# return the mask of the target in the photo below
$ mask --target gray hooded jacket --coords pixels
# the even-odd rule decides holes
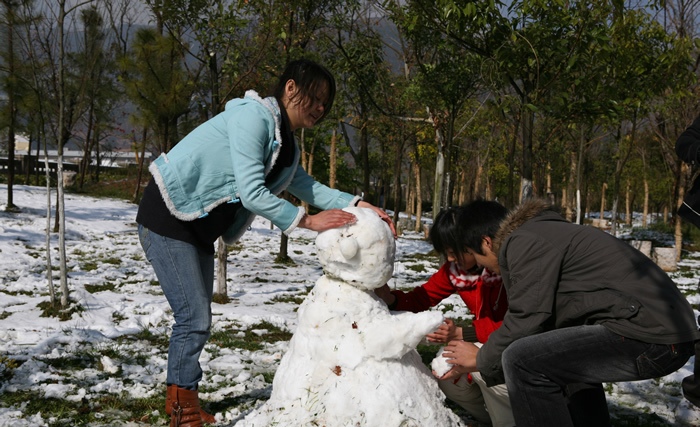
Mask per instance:
[[[626,337],[650,343],[673,344],[700,339],[694,313],[688,302],[665,272],[646,256],[626,243],[600,230],[591,227],[572,224],[553,211],[545,201],[534,200],[525,203],[515,210],[505,219],[493,241],[493,251],[498,254],[498,261],[510,304],[502,326],[492,334],[477,356],[477,367],[488,385],[505,383],[501,362],[501,353],[516,339],[556,329],[575,326],[601,324],[613,332]]]

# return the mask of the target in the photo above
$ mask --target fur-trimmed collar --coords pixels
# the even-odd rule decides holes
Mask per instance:
[[[510,212],[502,222],[498,231],[492,242],[492,249],[495,254],[498,254],[502,243],[509,235],[526,222],[545,211],[551,211],[559,213],[556,207],[552,205],[550,201],[543,199],[532,199],[524,202]]]
[[[276,162],[280,152],[283,141],[281,131],[281,111],[276,98],[272,97],[262,98],[255,90],[248,90],[243,97],[257,101],[269,110],[274,120],[275,126],[275,139],[278,143],[274,149],[271,161],[265,168],[265,175],[269,174],[269,173]]]

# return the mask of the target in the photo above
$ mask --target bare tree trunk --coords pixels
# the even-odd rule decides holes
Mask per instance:
[[[313,177],[313,167],[314,159],[315,145],[316,145],[314,140],[314,144],[312,144],[311,149],[308,155],[307,164],[307,168],[305,169],[309,175]]]
[[[530,102],[526,95],[521,105],[521,135],[522,149],[521,174],[520,203],[521,203],[534,197],[532,160],[533,142],[532,132],[534,121],[534,113],[525,106]]]
[[[434,221],[443,206],[443,188],[446,170],[445,169],[445,146],[446,144],[444,136],[440,130],[438,120],[428,108],[428,113],[434,125],[436,146],[437,146],[437,151],[435,173],[432,208],[432,217]]]
[[[100,180],[101,155],[99,142],[96,142],[94,145],[95,156],[96,166],[95,164],[94,182],[99,182]],[[94,138],[99,141],[98,137],[99,127],[95,127],[93,139]]]
[[[648,182],[647,173],[646,158],[644,150],[642,150],[642,156],[643,168],[642,166],[643,173],[644,195],[643,217],[642,220],[642,227],[647,227],[647,221],[649,206],[649,186]]]
[[[216,284],[217,282],[217,287],[215,293],[217,296],[227,297],[227,252],[227,247],[223,240],[220,236],[217,241],[217,269],[216,273],[217,277]]]
[[[146,126],[143,127],[142,139],[140,149],[140,153],[138,161],[138,168],[137,175],[136,184],[132,200],[135,204],[138,200],[140,191],[143,172],[143,167],[145,160],[145,156],[147,135],[148,131]]]
[[[582,187],[582,174],[584,162],[585,133],[583,123],[580,127],[580,134],[576,170],[576,224],[583,224],[583,217],[585,217],[585,211],[582,215],[581,196],[583,192]],[[586,203],[586,211],[588,208],[590,203]],[[586,191],[587,197],[589,196]]]
[[[56,306],[56,298],[54,286],[53,284],[51,256],[51,205],[51,181],[49,169],[49,165],[47,147],[48,142],[44,139],[44,159],[46,182],[47,203],[46,222],[46,252],[47,274],[47,279],[51,304],[52,308]]]
[[[83,157],[80,163],[79,174],[78,187],[81,191],[83,189],[84,181],[85,176],[89,167],[90,161],[91,145],[91,139],[93,128],[92,124],[93,118],[94,103],[91,102],[88,114],[88,118],[87,131],[84,148]]]
[[[415,185],[416,203],[416,218],[415,231],[420,233],[422,226],[422,198],[421,175],[421,170],[418,161],[415,161],[413,164],[416,186]]]
[[[477,154],[477,166],[475,180],[473,188],[474,193],[473,194],[473,198],[479,197],[481,193],[481,184],[484,167],[482,163],[480,154]]]
[[[644,206],[643,211],[642,226],[646,228],[647,224],[647,219],[649,211],[649,186],[647,178],[645,176],[644,181]]]
[[[574,197],[576,193],[576,189],[578,188],[576,176],[577,176],[578,164],[577,154],[575,150],[572,150],[570,154],[571,162],[569,172],[569,177],[568,182],[566,188],[566,197],[562,197],[566,207],[566,219],[573,222],[574,209]]]
[[[565,185],[562,189],[562,201],[566,201],[570,198],[569,191],[568,193],[567,189]],[[572,213],[567,205],[566,207],[565,213],[567,221],[570,221],[573,216],[573,211]],[[548,193],[548,195],[550,194],[552,193]]]
[[[685,194],[685,190],[690,168],[685,162],[682,162],[681,166],[679,187],[678,196],[676,203],[676,212],[681,207]],[[681,259],[682,245],[682,220],[679,215],[675,215],[675,237],[676,259],[677,263]],[[665,208],[665,219],[666,217],[666,210]]]
[[[400,135],[401,141],[397,146],[395,151],[394,166],[394,189],[393,193],[394,203],[394,208],[393,221],[395,225],[398,224],[399,216],[401,209],[402,198],[401,185],[401,165],[403,158],[403,150],[404,144],[403,135]]]
[[[288,237],[285,233],[281,233],[281,237],[279,253],[274,262],[285,264],[292,263],[291,259],[288,255]],[[287,200],[289,200],[289,194],[287,191],[283,191],[281,198],[282,197]]]
[[[365,200],[370,200],[370,177],[369,154],[369,137],[367,127],[363,117],[363,125],[360,131],[360,143],[361,141],[360,154],[363,171],[363,188],[364,196]],[[379,206],[379,203],[376,204]]]
[[[56,208],[59,219],[59,260],[60,272],[61,304],[63,309],[67,309],[69,302],[66,259],[65,238],[65,211],[64,200],[63,177],[63,157],[62,150],[59,150],[57,162],[57,173],[58,177],[57,184],[58,202]]]
[[[303,127],[301,130],[301,136],[299,140],[300,149],[301,153],[300,157],[300,163],[303,169],[310,175],[308,165],[308,153],[306,152],[305,141],[305,130]],[[309,211],[309,204],[302,200],[301,205],[308,214]]]
[[[41,141],[39,140],[40,136],[37,137],[37,142],[35,160],[36,158],[35,165],[35,185],[38,186],[39,184],[39,161],[40,149]],[[46,143],[46,139],[44,137],[44,143]],[[48,168],[46,168],[46,173],[48,173]],[[39,135],[41,135],[41,131],[40,130]],[[42,123],[41,127],[43,127]],[[43,120],[41,120],[42,122],[43,123]]]
[[[17,77],[15,71],[15,55],[13,46],[15,19],[15,8],[18,6],[13,2],[7,0],[3,0],[3,4],[5,9],[6,27],[7,30],[5,40],[7,44],[5,62],[7,78],[7,105],[8,115],[7,119],[8,155],[7,205],[5,210],[13,210],[15,207],[13,200],[13,190],[15,171],[15,125],[17,115],[16,110],[15,97],[16,85],[15,81]]]
[[[415,204],[414,184],[413,186],[414,181],[412,178],[412,167],[409,167],[407,179],[406,184],[406,207],[405,211],[410,221],[415,213]]]
[[[337,129],[334,128],[332,134],[331,141],[329,167],[330,167],[329,178],[329,186],[332,190],[336,188],[337,172]]]
[[[631,200],[630,198],[631,194],[630,185],[630,181],[628,179],[627,183],[626,192],[626,222],[625,222],[627,225],[631,225],[632,223]]]
[[[58,101],[59,105],[58,128],[58,149],[57,168],[58,180],[57,184],[58,194],[58,202],[56,207],[57,215],[59,218],[59,247],[60,267],[61,301],[62,308],[67,309],[69,302],[66,261],[65,238],[65,216],[63,182],[63,150],[67,135],[65,111],[65,87],[64,64],[65,55],[64,44],[64,22],[66,14],[65,8],[66,0],[59,0],[59,17],[57,22],[59,31],[58,74]]]
[[[518,120],[514,126],[512,137],[510,141],[508,153],[508,175],[507,179],[508,193],[508,199],[506,207],[512,207],[516,204],[515,199],[514,190],[515,184],[514,174],[515,168],[515,148],[518,136],[519,128],[520,121]],[[488,197],[489,201],[492,197]]]
[[[468,194],[467,175],[466,170],[462,169],[460,172],[460,188],[458,200],[458,204],[461,205],[467,201],[468,197],[467,192]],[[474,184],[477,185],[479,184]]]
[[[606,190],[608,186],[607,183],[603,183],[602,190],[601,202],[600,213],[600,217],[601,225],[604,218],[604,214],[606,198],[605,197]]]
[[[489,180],[487,176],[485,194],[485,198],[488,200],[493,200],[494,198],[492,192],[492,188],[490,178]]]

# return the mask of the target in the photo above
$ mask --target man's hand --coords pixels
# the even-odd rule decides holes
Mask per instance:
[[[444,357],[447,358],[447,363],[457,366],[464,372],[477,372],[476,363],[476,359],[479,349],[479,348],[472,343],[456,340],[450,342],[445,348],[443,352]]]
[[[438,377],[438,376],[435,371],[432,371],[433,375],[439,379],[442,380],[454,380],[466,373],[468,373],[468,371],[464,370],[460,367],[457,365],[453,365],[455,366],[451,369],[441,377]]]

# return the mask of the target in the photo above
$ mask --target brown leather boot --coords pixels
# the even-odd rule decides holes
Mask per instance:
[[[214,424],[216,421],[215,417],[203,411],[200,406],[198,396],[198,391],[187,390],[174,385],[167,387],[166,410],[166,414],[171,415],[171,420],[170,427],[201,427],[203,423]]]

